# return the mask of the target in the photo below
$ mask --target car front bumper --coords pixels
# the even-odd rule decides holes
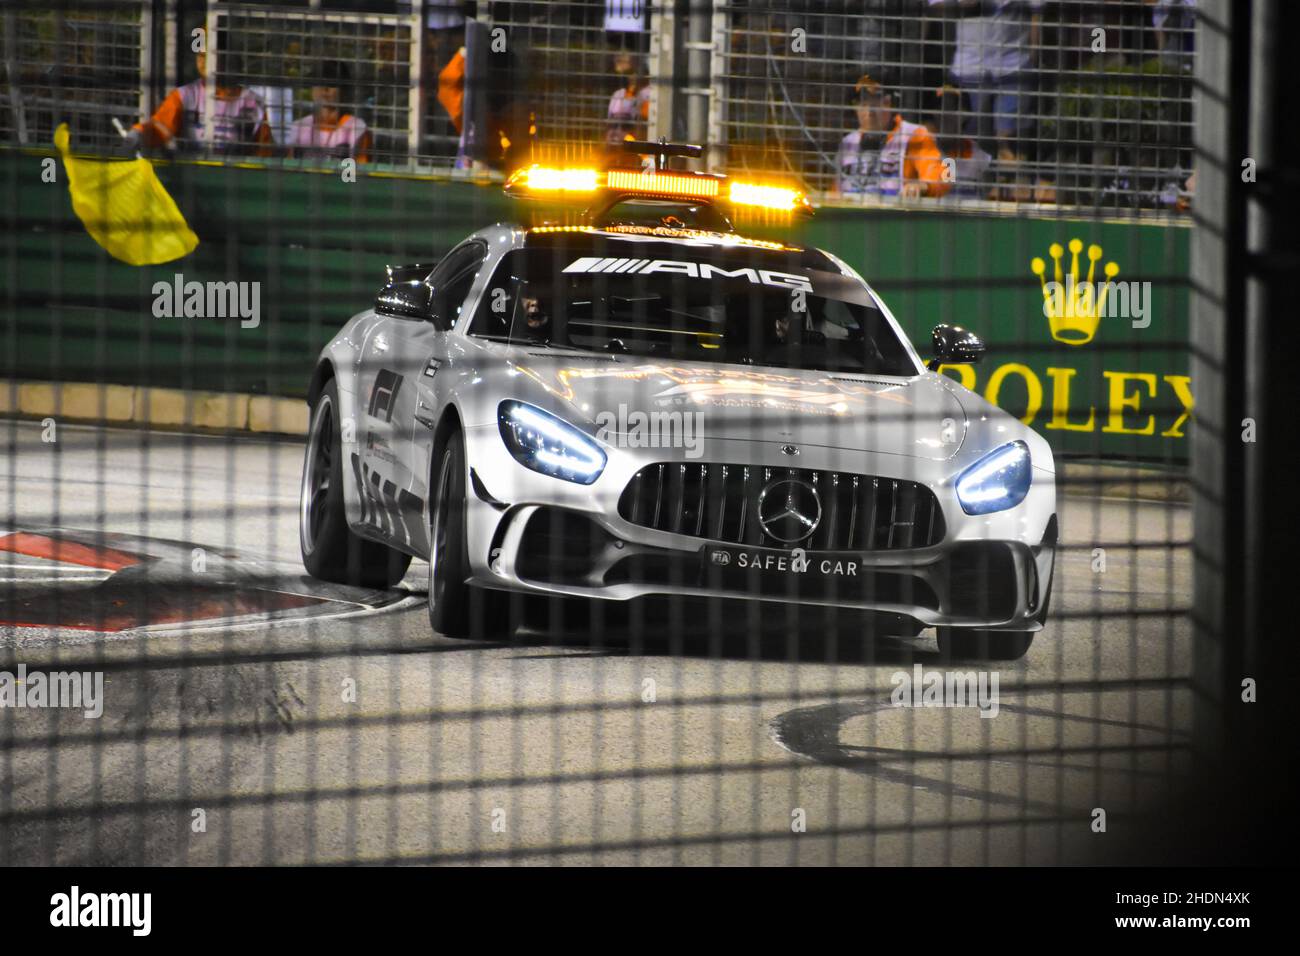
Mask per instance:
[[[768,601],[847,608],[907,618],[923,626],[979,627],[1024,631],[1039,631],[1051,580],[1056,540],[1055,492],[1050,473],[1040,477],[1026,502],[996,516],[968,517],[936,486],[947,527],[943,540],[928,547],[865,551],[827,551],[763,548],[662,531],[625,521],[618,509],[618,496],[642,461],[621,462],[593,486],[582,486],[529,472],[509,457],[493,430],[470,429],[467,525],[472,584],[491,589],[614,601],[660,596]],[[898,464],[895,455],[829,461],[831,466],[873,475]],[[747,442],[722,451],[732,460],[742,454],[762,465],[765,451]],[[924,474],[897,472],[900,478],[924,479]]]

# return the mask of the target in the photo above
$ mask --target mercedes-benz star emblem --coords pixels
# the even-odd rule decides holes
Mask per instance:
[[[807,538],[816,530],[822,515],[822,508],[816,488],[804,481],[792,477],[771,482],[760,492],[757,509],[759,524],[768,536],[783,544],[794,544]]]

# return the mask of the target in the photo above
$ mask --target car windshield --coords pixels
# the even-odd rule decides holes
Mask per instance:
[[[903,376],[917,374],[904,343],[858,282],[835,273],[813,270],[789,256],[737,256],[725,261],[705,250],[658,243],[654,245],[612,250],[605,256],[548,248],[515,250],[505,257],[490,280],[471,327],[470,333],[512,343],[673,360]]]

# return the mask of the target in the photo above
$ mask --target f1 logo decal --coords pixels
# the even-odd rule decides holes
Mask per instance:
[[[381,420],[386,423],[391,422],[392,416],[396,406],[397,395],[403,381],[403,377],[390,369],[384,368],[378,372],[371,392],[368,410],[370,417]]]

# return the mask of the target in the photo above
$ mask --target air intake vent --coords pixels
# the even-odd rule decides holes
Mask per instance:
[[[848,551],[894,550],[930,546],[942,540],[945,531],[942,512],[932,491],[922,484],[905,480],[817,470],[711,463],[665,463],[646,466],[633,477],[620,498],[619,511],[622,518],[643,527],[717,541],[763,547],[790,548],[790,543],[774,539],[765,532],[758,519],[759,496],[771,483],[791,478],[805,483],[815,490],[821,513],[813,533],[797,545],[809,550]]]

